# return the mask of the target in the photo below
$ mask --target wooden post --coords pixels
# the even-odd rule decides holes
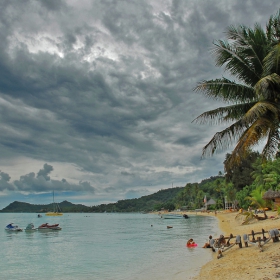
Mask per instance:
[[[256,241],[255,238],[255,234],[253,230],[251,231],[252,237],[252,241],[255,242]]]

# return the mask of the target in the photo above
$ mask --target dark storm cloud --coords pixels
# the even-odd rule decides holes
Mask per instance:
[[[224,76],[223,69],[215,68],[215,62],[209,53],[214,40],[223,39],[226,26],[242,24],[253,26],[256,21],[264,25],[278,7],[278,2],[213,0],[183,1],[96,1],[90,1],[5,1],[0,3],[0,111],[2,135],[0,141],[0,150],[3,160],[20,156],[43,162],[49,162],[38,173],[32,171],[15,181],[13,186],[22,191],[47,191],[55,186],[61,190],[93,190],[92,184],[100,186],[98,190],[114,194],[120,191],[128,195],[141,192],[138,187],[154,189],[170,186],[175,180],[182,185],[190,181],[194,182],[216,174],[223,168],[224,152],[210,159],[200,160],[202,148],[220,128],[193,124],[192,120],[205,111],[222,105],[192,91],[199,81]],[[71,174],[61,180],[52,180],[50,174],[55,163],[74,164],[83,175],[73,179]],[[0,190],[12,188],[13,184],[6,181],[7,186]],[[69,178],[76,180],[77,184],[69,184]]]

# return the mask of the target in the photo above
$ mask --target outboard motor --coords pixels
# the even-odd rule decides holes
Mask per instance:
[[[249,235],[247,234],[243,234],[243,240],[246,248],[247,246],[248,248]]]
[[[277,229],[273,229],[269,231],[269,235],[270,235],[274,243],[275,242],[279,241],[279,230]]]
[[[235,243],[239,245],[239,248],[242,248],[241,236],[239,235],[237,235],[236,238],[236,242]]]

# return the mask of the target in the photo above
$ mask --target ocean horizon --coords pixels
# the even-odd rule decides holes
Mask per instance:
[[[59,217],[51,217],[45,216],[38,218],[36,213],[0,213],[0,219],[3,229],[0,235],[0,240],[2,245],[0,269],[2,279],[39,279],[44,280],[57,278],[70,280],[74,279],[85,280],[90,279],[113,280],[145,280],[149,279],[172,280],[190,279],[198,274],[201,267],[212,259],[212,250],[202,248],[203,244],[207,241],[209,234],[220,235],[217,218],[209,216],[189,215],[189,219],[163,219],[158,215],[154,214],[126,213],[67,213]],[[41,224],[46,222],[50,224],[57,223],[62,227],[62,231],[44,232],[25,232],[11,233],[4,230],[5,226],[12,222],[22,228],[31,222],[37,227]],[[189,238],[193,238],[198,246],[194,248],[187,248],[186,243]],[[168,229],[167,225],[173,227]]]

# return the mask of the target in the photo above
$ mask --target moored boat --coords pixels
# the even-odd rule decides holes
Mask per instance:
[[[54,191],[53,194],[53,210],[52,212],[48,212],[44,215],[49,216],[62,216],[63,214],[58,204],[56,202],[55,204],[54,197]]]
[[[6,232],[7,231],[14,232],[19,232],[23,230],[16,225],[13,225],[13,223],[11,223],[9,224],[5,227]]]
[[[167,213],[165,214],[161,214],[161,218],[168,219],[182,219],[186,218],[185,219],[189,217],[186,215],[171,213]]]
[[[38,227],[38,230],[60,230],[63,228],[59,227],[59,224],[56,224],[50,225],[47,223],[45,223]]]

